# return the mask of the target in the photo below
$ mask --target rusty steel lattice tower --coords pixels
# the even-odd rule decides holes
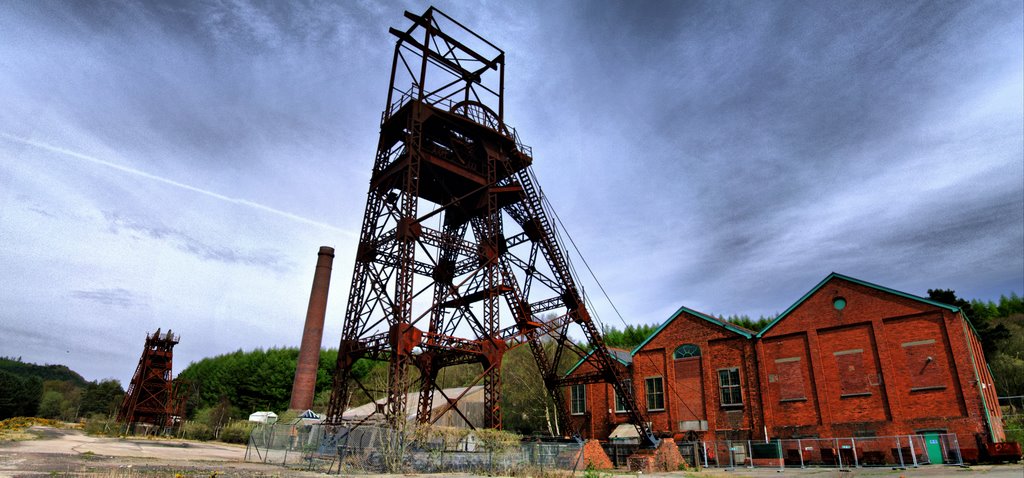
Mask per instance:
[[[585,341],[599,352],[589,356],[599,372],[572,378],[573,383],[608,381],[628,406],[641,437],[650,444],[655,440],[638,408],[628,377],[608,351],[588,311],[531,170],[532,151],[504,121],[505,52],[432,6],[422,15],[404,12],[412,24],[407,30],[389,29],[396,38],[391,76],[350,289],[327,422],[341,425],[351,392],[371,393],[350,375],[351,367],[359,357],[390,362],[384,415],[393,423],[405,418],[407,392],[418,386],[417,420],[430,422],[434,393],[445,393],[435,384],[439,370],[452,365],[474,363],[483,366],[474,383],[484,382],[484,427],[501,428],[500,367],[504,352],[521,345],[529,346],[564,425],[570,424],[562,391],[569,382],[556,370],[565,357],[575,359],[587,353],[575,340]],[[458,414],[458,397],[446,397],[449,408]],[[418,369],[418,379],[411,372],[411,367]]]
[[[184,404],[183,391],[175,390],[172,380],[172,365],[173,347],[179,342],[169,329],[166,334],[161,335],[160,329],[151,335],[147,335],[144,349],[136,370],[126,392],[117,416],[117,421],[129,425],[143,423],[163,427],[172,425],[171,421],[173,416],[182,413]]]

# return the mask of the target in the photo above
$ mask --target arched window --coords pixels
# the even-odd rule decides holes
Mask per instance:
[[[693,357],[699,357],[701,354],[699,347],[693,344],[685,344],[680,346],[675,350],[674,355],[674,359],[679,359]]]

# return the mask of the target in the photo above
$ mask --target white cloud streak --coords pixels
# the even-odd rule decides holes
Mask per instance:
[[[326,229],[352,237],[356,237],[355,233],[338,227],[247,200],[228,196],[186,184],[136,169],[42,142],[6,133],[0,131],[0,137],[19,144],[30,146],[69,157],[75,158],[112,169],[127,173],[227,202],[283,217],[298,222]]]

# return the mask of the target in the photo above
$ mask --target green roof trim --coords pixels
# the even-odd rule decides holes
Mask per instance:
[[[589,352],[570,368],[563,376],[567,376],[574,372],[578,368],[598,349],[594,349]],[[627,362],[614,353],[609,353],[610,355],[624,365],[628,366],[631,364]],[[612,348],[608,348],[610,352],[612,351]]]
[[[632,350],[631,355],[634,355],[651,341],[682,313],[685,312],[693,316],[700,318],[713,324],[724,328],[747,338],[754,338],[754,332],[726,321],[720,320],[681,305],[681,307],[673,313],[670,317],[639,345]]]
[[[946,304],[900,291],[882,286],[834,272],[832,272],[796,302],[766,326],[766,327],[756,334],[757,339],[761,337],[811,296],[819,290],[826,284],[834,279],[840,279],[870,288],[916,301],[928,304],[955,312],[962,312],[958,307]],[[970,321],[964,316],[969,325]],[[973,330],[973,323],[971,327]]]

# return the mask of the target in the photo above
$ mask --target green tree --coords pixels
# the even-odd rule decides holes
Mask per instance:
[[[659,326],[658,324],[642,324],[640,325],[627,325],[624,329],[620,330],[613,326],[605,325],[602,326],[602,333],[606,346],[630,350],[634,348],[640,344],[656,331]]]
[[[188,414],[193,417],[198,410],[216,407],[223,396],[231,403],[231,418],[245,418],[250,413],[261,410],[282,411],[288,408],[298,353],[298,348],[255,349],[247,352],[241,350],[218,356],[206,358],[190,364],[178,375],[178,379],[189,380],[197,386],[198,394],[190,398]],[[330,389],[337,360],[337,350],[321,351],[316,387],[319,393]],[[372,361],[358,360],[353,368],[353,377],[362,378],[372,369]]]
[[[117,412],[123,399],[125,391],[117,380],[107,379],[108,380],[96,381],[87,384],[82,394],[81,407],[77,416],[90,416],[98,414],[110,417],[114,416]]]
[[[928,289],[929,299],[959,308],[964,315],[972,324],[977,332],[979,340],[986,357],[993,357],[998,350],[999,342],[1008,338],[1010,334],[1009,330],[1003,325],[999,323],[993,323],[988,315],[991,313],[991,309],[987,307],[980,309],[977,315],[972,303],[956,296],[955,291],[951,289]]]
[[[36,416],[42,393],[42,380],[36,376],[21,377],[14,373],[0,369],[0,420],[16,416]]]
[[[747,315],[733,315],[726,317],[719,317],[719,319],[729,322],[752,331],[757,332],[762,330],[775,319],[775,317],[761,316],[755,320]]]
[[[52,390],[50,390],[43,393],[38,409],[37,416],[44,418],[56,419],[59,418],[64,407],[65,398],[59,392]]]
[[[85,385],[86,381],[77,373],[71,370],[67,366],[61,365],[39,365],[31,363],[22,362],[20,357],[16,358],[0,357],[0,370],[6,371],[22,377],[32,376],[40,379],[40,383],[44,381],[61,381],[70,382],[74,385],[80,387]]]

